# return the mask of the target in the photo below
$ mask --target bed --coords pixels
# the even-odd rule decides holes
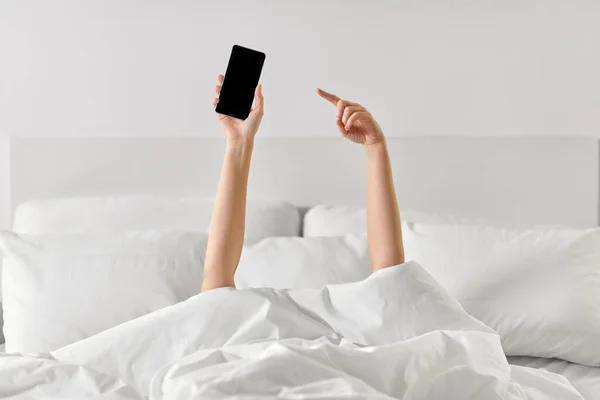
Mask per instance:
[[[140,248],[140,240],[170,247],[174,242],[201,247],[209,220],[212,194],[216,186],[222,143],[212,139],[30,139],[11,139],[11,153],[8,212],[14,213],[13,231],[25,235],[80,235],[94,232],[93,251],[114,249],[115,244],[108,239],[125,230],[155,230],[176,229],[195,233],[155,237],[119,236],[119,243],[130,241]],[[588,231],[598,225],[599,155],[597,139],[587,138],[400,138],[389,140],[401,204],[408,222],[426,226],[453,225],[462,233],[462,226],[492,226],[504,235],[509,231],[537,229]],[[270,286],[281,289],[296,285],[316,289],[322,285],[364,281],[369,274],[364,266],[368,259],[361,228],[364,224],[364,173],[360,167],[361,152],[334,139],[267,139],[258,143],[250,185],[250,208],[246,247],[238,285],[250,287]],[[521,381],[530,383],[546,377],[517,369],[522,365],[553,372],[565,377],[568,381],[542,385],[547,392],[566,390],[563,398],[577,395],[564,388],[569,381],[584,399],[600,398],[600,368],[551,358],[514,356],[509,354],[508,360]],[[82,334],[95,338],[94,332],[137,318],[189,297],[194,287],[177,287],[178,297],[157,300],[151,310],[135,310]],[[311,263],[289,261],[289,253],[297,259],[306,259],[308,254],[319,255],[311,261],[315,271],[327,270],[331,248],[348,268],[334,274],[306,273]],[[79,360],[83,351],[67,344],[65,350],[59,351],[62,361],[92,365],[104,374],[102,360]],[[274,260],[287,263],[290,271],[284,276],[262,266],[266,254]],[[115,348],[122,345],[121,340],[112,342],[107,333],[100,336],[102,346],[89,342],[81,346]],[[590,364],[583,350],[565,350],[566,357]],[[76,335],[68,338],[52,338],[54,348],[79,340]],[[115,392],[126,397],[130,387],[114,381]],[[197,360],[185,360],[168,374],[177,374]],[[520,393],[516,390],[511,395],[537,399],[535,392]],[[177,260],[184,274],[191,261],[183,258]],[[163,380],[164,385],[177,388],[179,384]],[[137,376],[125,382],[139,384]],[[93,246],[86,242],[76,242],[77,246]],[[156,292],[173,288],[153,287]],[[256,276],[269,276],[271,280],[261,280]],[[61,243],[68,250],[74,243]],[[53,325],[49,319],[40,328]],[[5,365],[15,365],[7,357]],[[47,359],[43,367],[56,361]],[[478,231],[464,234],[481,236]],[[513,342],[513,351],[521,351]],[[37,344],[33,338],[27,345]],[[152,295],[139,292],[136,296]]]
[[[540,369],[544,369],[561,375],[568,379],[584,397],[584,399],[595,399],[600,397],[600,368],[587,367],[577,364],[571,363],[561,360],[541,358],[521,357],[509,357],[508,362],[514,365],[520,365]]]

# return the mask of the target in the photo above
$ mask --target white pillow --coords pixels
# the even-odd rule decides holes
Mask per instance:
[[[95,197],[59,198],[29,201],[18,206],[15,215],[13,231],[23,234],[39,235],[54,234],[74,234],[123,232],[133,230],[186,230],[208,232],[214,199],[196,197],[136,196],[122,196],[120,197]],[[284,202],[274,202],[249,199],[247,203],[246,218],[246,243],[252,243],[266,237],[277,236],[298,236],[301,231],[301,219],[299,211],[294,205]],[[2,325],[2,317],[0,313],[0,328]],[[4,341],[0,333],[0,344]]]
[[[366,235],[348,235],[343,237],[285,238],[269,238],[253,245],[245,246],[242,255],[235,278],[236,284],[239,288],[254,287],[270,287],[278,289],[291,288],[320,288],[328,284],[355,282],[365,279],[371,272]]]
[[[303,223],[303,237],[328,236],[340,236],[348,234],[362,234],[366,232],[367,228],[367,219],[366,208],[362,207],[346,206],[336,206],[318,205],[308,210],[304,216]],[[404,212],[401,218],[405,218]]]
[[[322,236],[339,236],[349,234],[361,234],[366,232],[367,226],[367,213],[365,207],[353,206],[337,206],[319,205],[310,209],[304,216],[303,229],[303,237]],[[442,215],[416,211],[404,210],[401,207],[400,212],[403,221],[437,224],[478,225],[488,225],[510,227],[521,227],[524,225],[490,220],[480,218],[476,218],[453,215]],[[558,226],[543,226],[546,228],[558,228]]]
[[[99,197],[63,198],[29,201],[17,207],[13,228],[15,232],[27,234],[73,234],[111,232],[120,232],[132,230],[186,230],[208,232],[214,199],[190,197],[129,196],[127,197]],[[254,200],[250,199],[247,204],[246,217],[246,237],[255,240],[273,236],[299,236],[301,228],[301,219],[298,209],[291,203]]]
[[[583,230],[565,229],[515,229],[479,226],[414,224],[408,223],[403,226],[404,246],[407,260],[416,260],[456,297],[469,313],[494,329],[500,334],[506,354],[512,356],[524,355],[562,359],[591,366],[600,366],[600,229]]]
[[[11,233],[0,233],[0,247],[5,251],[3,278],[5,334],[7,352],[46,352],[77,341],[124,322],[186,299],[200,292],[203,274],[203,262],[206,245],[206,235],[199,233],[146,231],[116,234],[32,236],[22,236]]]

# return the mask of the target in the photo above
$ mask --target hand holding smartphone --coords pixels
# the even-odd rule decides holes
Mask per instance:
[[[215,109],[217,113],[243,120],[247,118],[251,111],[255,90],[258,84],[266,56],[264,53],[234,44],[230,57],[221,89],[218,103]]]

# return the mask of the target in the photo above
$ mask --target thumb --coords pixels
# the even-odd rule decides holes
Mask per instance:
[[[264,97],[262,93],[262,86],[263,85],[259,84],[256,89],[255,92],[255,110],[259,112],[264,112]]]

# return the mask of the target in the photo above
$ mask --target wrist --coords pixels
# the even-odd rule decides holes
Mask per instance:
[[[387,144],[385,139],[382,139],[382,140],[376,143],[368,144],[363,145],[364,149],[366,150],[367,156],[382,154],[387,152]]]
[[[251,146],[253,146],[254,142],[254,137],[245,136],[243,137],[239,137],[233,138],[227,137],[226,141],[228,149],[229,148],[241,148]]]
[[[227,138],[227,142],[225,155],[226,159],[228,159],[236,165],[240,167],[249,166],[253,151],[253,147],[254,142],[253,138]]]

